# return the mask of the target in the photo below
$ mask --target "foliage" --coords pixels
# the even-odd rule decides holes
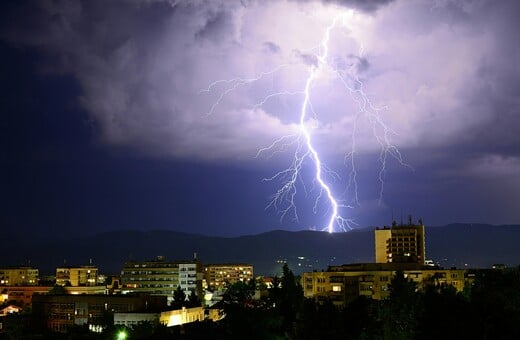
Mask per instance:
[[[187,305],[186,296],[185,292],[182,289],[180,285],[179,285],[174,292],[173,296],[173,300],[171,304],[172,308],[179,309]]]
[[[196,307],[201,306],[201,301],[197,295],[195,291],[196,290],[191,290],[190,294],[188,297],[188,306],[191,307]]]

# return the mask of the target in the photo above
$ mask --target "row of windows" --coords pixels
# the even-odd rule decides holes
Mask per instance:
[[[122,270],[121,275],[125,276],[123,275],[178,275],[178,271],[123,271]]]
[[[178,281],[178,278],[176,277],[126,277],[122,279],[123,283],[139,281],[157,281],[174,282]]]

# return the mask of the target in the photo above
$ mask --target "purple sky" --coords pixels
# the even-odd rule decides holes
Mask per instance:
[[[7,170],[0,222],[7,227],[74,232],[87,229],[97,231],[125,228],[150,229],[164,228],[219,235],[249,234],[272,229],[323,229],[329,214],[327,202],[320,200],[314,213],[312,208],[320,192],[312,177],[312,162],[305,163],[296,195],[298,222],[292,211],[280,222],[280,211],[265,208],[282,183],[261,181],[290,166],[296,144],[256,157],[258,151],[283,136],[297,134],[305,83],[328,25],[339,15],[342,21],[331,30],[327,63],[312,85],[311,100],[315,115],[306,121],[324,163],[339,176],[327,178],[338,200],[353,207],[341,213],[361,226],[388,224],[409,214],[422,218],[428,226],[453,222],[520,223],[520,116],[520,4],[516,1],[191,1],[130,0],[126,1],[28,1],[2,5],[0,23],[4,99],[0,102],[6,135],[2,140],[2,167]],[[388,156],[383,188],[379,181],[382,127],[388,127],[388,142],[399,149],[407,167]],[[359,96],[351,95],[335,73],[339,72],[353,87],[360,82],[380,121],[359,112]],[[356,203],[350,157],[354,140],[357,183]],[[248,81],[228,92],[237,82],[220,83],[208,88],[214,81],[257,78],[264,74],[258,81]]]

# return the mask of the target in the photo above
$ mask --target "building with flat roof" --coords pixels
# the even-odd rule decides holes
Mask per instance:
[[[158,312],[167,308],[166,297],[161,296],[139,295],[38,295],[33,295],[33,314],[36,328],[46,328],[56,332],[68,332],[72,327],[76,326],[88,325],[90,329],[101,331],[106,327],[114,323],[112,318],[115,313],[140,312]]]
[[[361,295],[377,300],[386,299],[389,295],[389,285],[397,270],[402,270],[405,277],[416,283],[417,289],[421,290],[430,285],[437,286],[453,286],[459,293],[470,281],[465,269],[442,269],[429,266],[409,267],[395,266],[391,263],[371,266],[371,264],[338,266],[334,268],[329,267],[327,271],[302,273],[302,284],[305,297],[319,300],[330,300],[337,305],[344,305]]]
[[[25,306],[32,307],[32,299],[34,295],[38,295],[53,294],[58,288],[63,294],[80,295],[96,295],[105,294],[107,290],[105,286],[79,286],[75,287],[71,286],[4,286],[0,296],[0,302],[4,303],[8,301],[13,301],[20,306]]]
[[[38,279],[39,271],[38,269],[26,266],[19,267],[12,267],[0,268],[0,286],[33,286],[38,284]]]
[[[337,266],[329,266],[326,271],[318,272],[308,272],[302,274],[302,285],[305,297],[321,300],[330,300],[337,305],[344,305],[359,296],[364,296],[379,300],[387,298],[390,292],[389,287],[391,280],[395,275],[397,271],[402,271],[405,277],[414,282],[419,290],[431,285],[436,286],[450,285],[460,292],[473,280],[465,269],[445,269],[425,264],[425,239],[424,226],[420,219],[418,225],[413,225],[410,217],[408,225],[398,225],[394,222],[392,227],[376,228],[375,233],[375,263],[368,263],[348,264]]]
[[[376,228],[375,233],[375,255],[376,263],[412,263],[425,264],[425,238],[424,225],[420,219],[417,225],[413,224],[410,216],[408,225],[398,225],[394,222],[391,227]]]
[[[241,263],[226,263],[224,264],[206,264],[204,270],[204,280],[205,278],[204,288],[212,290],[225,288],[227,286],[236,282],[249,282],[249,280],[253,279],[253,265]]]
[[[167,296],[170,303],[173,299],[174,292],[179,285],[188,296],[191,290],[195,290],[195,292],[199,297],[202,296],[202,267],[197,260],[189,261],[169,261],[160,255],[157,259],[148,261],[130,261],[125,264],[121,272],[121,290],[122,294],[135,293],[147,293],[153,295],[158,295]]]
[[[72,286],[76,287],[81,286],[96,286],[98,283],[98,267],[91,265],[84,265],[82,266],[68,266],[60,267],[56,268],[56,284],[63,286]]]

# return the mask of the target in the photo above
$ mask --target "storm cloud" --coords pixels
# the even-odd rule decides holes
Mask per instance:
[[[243,161],[253,160],[258,149],[285,135],[296,133],[303,90],[309,67],[317,63],[316,54],[325,29],[337,13],[353,10],[348,22],[331,32],[331,64],[354,73],[375,106],[382,108],[381,117],[393,132],[391,139],[414,169],[430,173],[432,178],[454,179],[468,177],[476,180],[501,178],[499,185],[518,188],[520,156],[520,43],[516,33],[520,31],[520,4],[516,1],[345,1],[141,1],[59,1],[13,4],[6,9],[12,19],[1,23],[1,38],[9,43],[44,51],[48,58],[40,64],[41,72],[72,74],[82,88],[81,104],[94,124],[97,138],[103,145],[134,150],[147,157],[162,157],[180,159]],[[312,98],[317,122],[315,132],[317,146],[332,164],[339,164],[349,149],[357,104],[332,73],[313,88]],[[358,123],[357,142],[360,152],[378,157],[380,145],[373,139],[370,121]],[[234,91],[225,92],[231,82],[212,82],[233,79],[243,81]],[[519,190],[508,190],[508,199],[520,200]],[[286,91],[284,95],[270,98],[269,94]],[[520,218],[520,213],[511,212],[511,219]],[[256,83],[243,80],[260,77]],[[381,209],[386,210],[389,204],[383,202]]]

